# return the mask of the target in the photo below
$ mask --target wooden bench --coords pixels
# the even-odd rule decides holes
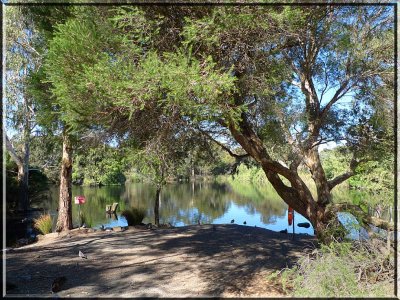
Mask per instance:
[[[106,212],[109,213],[115,213],[118,207],[119,203],[115,203],[117,202],[113,203],[112,205],[106,205]]]

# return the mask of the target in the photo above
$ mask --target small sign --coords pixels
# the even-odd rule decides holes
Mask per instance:
[[[84,196],[77,196],[73,199],[75,199],[75,204],[84,204],[86,199],[85,198]]]

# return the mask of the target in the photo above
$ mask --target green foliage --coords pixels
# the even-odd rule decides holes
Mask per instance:
[[[121,215],[126,218],[127,221],[129,226],[132,226],[141,224],[145,216],[145,211],[142,209],[140,209],[133,207],[132,208],[122,211]]]
[[[350,200],[348,197],[347,201],[352,200],[353,204],[364,206],[366,205],[373,206],[380,203],[386,206],[393,206],[394,200],[394,157],[392,153],[384,156],[381,156],[379,160],[374,160],[361,163],[356,170],[356,174],[349,179],[348,183],[352,196]],[[322,162],[328,179],[331,179],[347,171],[349,166],[351,157],[348,148],[342,146],[331,150],[326,150],[321,153]],[[346,200],[339,196],[340,200]]]
[[[47,234],[51,232],[52,232],[52,226],[53,222],[51,216],[48,214],[44,214],[46,215],[41,215],[39,218],[35,219],[34,220],[34,228],[38,229],[42,234]]]
[[[393,291],[392,283],[390,285],[390,276],[394,271],[393,257],[386,256],[378,250],[377,245],[366,241],[362,244],[340,243],[335,242],[328,245],[322,245],[320,249],[315,249],[313,252],[303,256],[292,269],[286,269],[280,277],[286,291],[296,297],[386,297],[392,295]],[[384,270],[387,272],[384,276],[377,275]]]
[[[124,174],[125,166],[125,159],[122,152],[109,146],[104,145],[93,148],[85,149],[75,156],[72,178],[75,183],[81,183],[85,185],[102,185],[123,184],[126,179]]]

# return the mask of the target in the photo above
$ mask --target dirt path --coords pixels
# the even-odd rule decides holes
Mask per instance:
[[[31,245],[7,251],[6,258],[6,270],[7,282],[17,286],[6,294],[27,294],[39,296],[51,296],[50,292],[51,284],[56,277],[64,276],[68,279],[57,296],[64,297],[193,297],[199,296],[240,297],[252,296],[267,297],[283,297],[283,293],[276,287],[269,285],[265,278],[270,272],[281,269],[294,263],[297,256],[316,242],[314,238],[309,236],[298,236],[293,242],[290,235],[278,233],[264,229],[237,225],[216,225],[216,230],[210,225],[201,225],[168,229],[142,230],[131,228],[122,232],[101,232],[88,233],[75,231],[68,235],[56,237],[47,237],[43,240]],[[79,258],[78,250],[87,255],[87,259]]]

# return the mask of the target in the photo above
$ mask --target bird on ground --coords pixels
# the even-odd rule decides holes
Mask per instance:
[[[234,219],[232,219],[230,223],[233,224],[234,223]]]
[[[105,229],[104,225],[103,224],[100,226],[100,230],[104,231]]]
[[[216,231],[216,226],[214,224],[212,227],[213,231]]]
[[[54,280],[51,287],[51,291],[54,293],[56,293],[60,291],[62,286],[63,286],[66,281],[66,277],[64,276],[60,277],[59,277]]]
[[[201,222],[199,218],[198,221],[198,225],[201,225]]]
[[[244,221],[243,224],[246,225],[247,223],[248,222]]]
[[[289,230],[285,229],[278,232],[282,233],[286,233],[287,235],[288,231]]]
[[[79,253],[79,257],[86,259],[87,259],[87,257],[83,252],[79,251],[78,255]]]

